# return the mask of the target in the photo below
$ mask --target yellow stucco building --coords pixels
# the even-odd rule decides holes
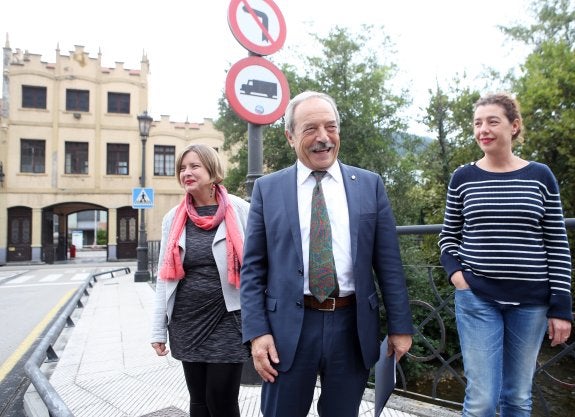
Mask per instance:
[[[44,62],[40,55],[11,49],[8,39],[3,50],[3,94],[0,104],[0,265],[12,262],[49,263],[67,259],[70,243],[68,215],[87,210],[99,210],[107,212],[107,260],[135,259],[138,240],[139,210],[132,208],[133,190],[140,187],[143,142],[140,137],[137,116],[148,108],[148,86],[149,64],[147,57],[143,55],[139,69],[127,69],[120,61],[112,68],[102,66],[101,52],[94,59],[80,45],[66,55],[57,48],[55,63]],[[224,135],[215,129],[210,118],[201,123],[171,122],[168,116],[161,116],[159,120],[154,120],[146,142],[145,161],[145,187],[154,189],[153,208],[145,209],[145,222],[148,240],[159,240],[162,216],[182,199],[182,193],[174,174],[176,156],[186,145],[193,143],[204,143],[222,151]],[[226,171],[228,157],[222,157]]]

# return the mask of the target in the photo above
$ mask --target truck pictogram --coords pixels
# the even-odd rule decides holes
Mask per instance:
[[[265,96],[268,98],[277,98],[277,83],[253,79],[249,79],[246,84],[242,84],[240,90],[243,94],[250,95],[261,96]]]

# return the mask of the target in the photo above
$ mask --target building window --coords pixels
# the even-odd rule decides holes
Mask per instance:
[[[175,146],[170,146],[154,145],[154,176],[175,176]]]
[[[107,175],[129,175],[129,144],[107,144]]]
[[[108,92],[108,113],[115,113],[130,114],[130,94],[126,93],[120,93]]]
[[[46,109],[47,95],[47,87],[32,86],[22,85],[22,107],[27,108]]]
[[[65,174],[88,174],[88,151],[89,147],[88,143],[84,142],[65,142]]]
[[[89,112],[89,90],[66,89],[66,111],[76,111]]]
[[[20,168],[20,172],[27,173],[45,173],[45,141],[43,140],[22,139],[21,144],[20,159],[21,163]]]

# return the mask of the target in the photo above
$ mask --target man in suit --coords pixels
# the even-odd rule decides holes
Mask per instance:
[[[398,360],[409,350],[412,340],[413,327],[393,215],[380,175],[343,164],[337,160],[340,143],[339,130],[340,120],[335,101],[326,94],[308,91],[293,97],[285,111],[286,139],[297,154],[297,161],[295,165],[257,179],[254,184],[248,221],[241,278],[241,294],[243,337],[245,343],[250,342],[255,369],[263,379],[261,408],[264,417],[306,417],[310,408],[318,374],[322,383],[317,413],[324,417],[357,417],[370,369],[378,359],[380,350],[379,301],[374,275],[377,281],[387,314],[388,356],[395,352]],[[332,271],[335,289],[328,297],[316,295],[316,285],[310,285],[312,259],[310,255],[312,196],[317,182],[321,185],[329,216],[333,267],[323,269]],[[320,181],[311,174],[315,171],[327,171]],[[312,256],[316,254],[317,245],[313,244]]]

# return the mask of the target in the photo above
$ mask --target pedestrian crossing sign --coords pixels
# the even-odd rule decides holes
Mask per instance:
[[[132,208],[136,209],[140,209],[153,208],[154,206],[154,192],[153,188],[134,188],[132,192]]]

